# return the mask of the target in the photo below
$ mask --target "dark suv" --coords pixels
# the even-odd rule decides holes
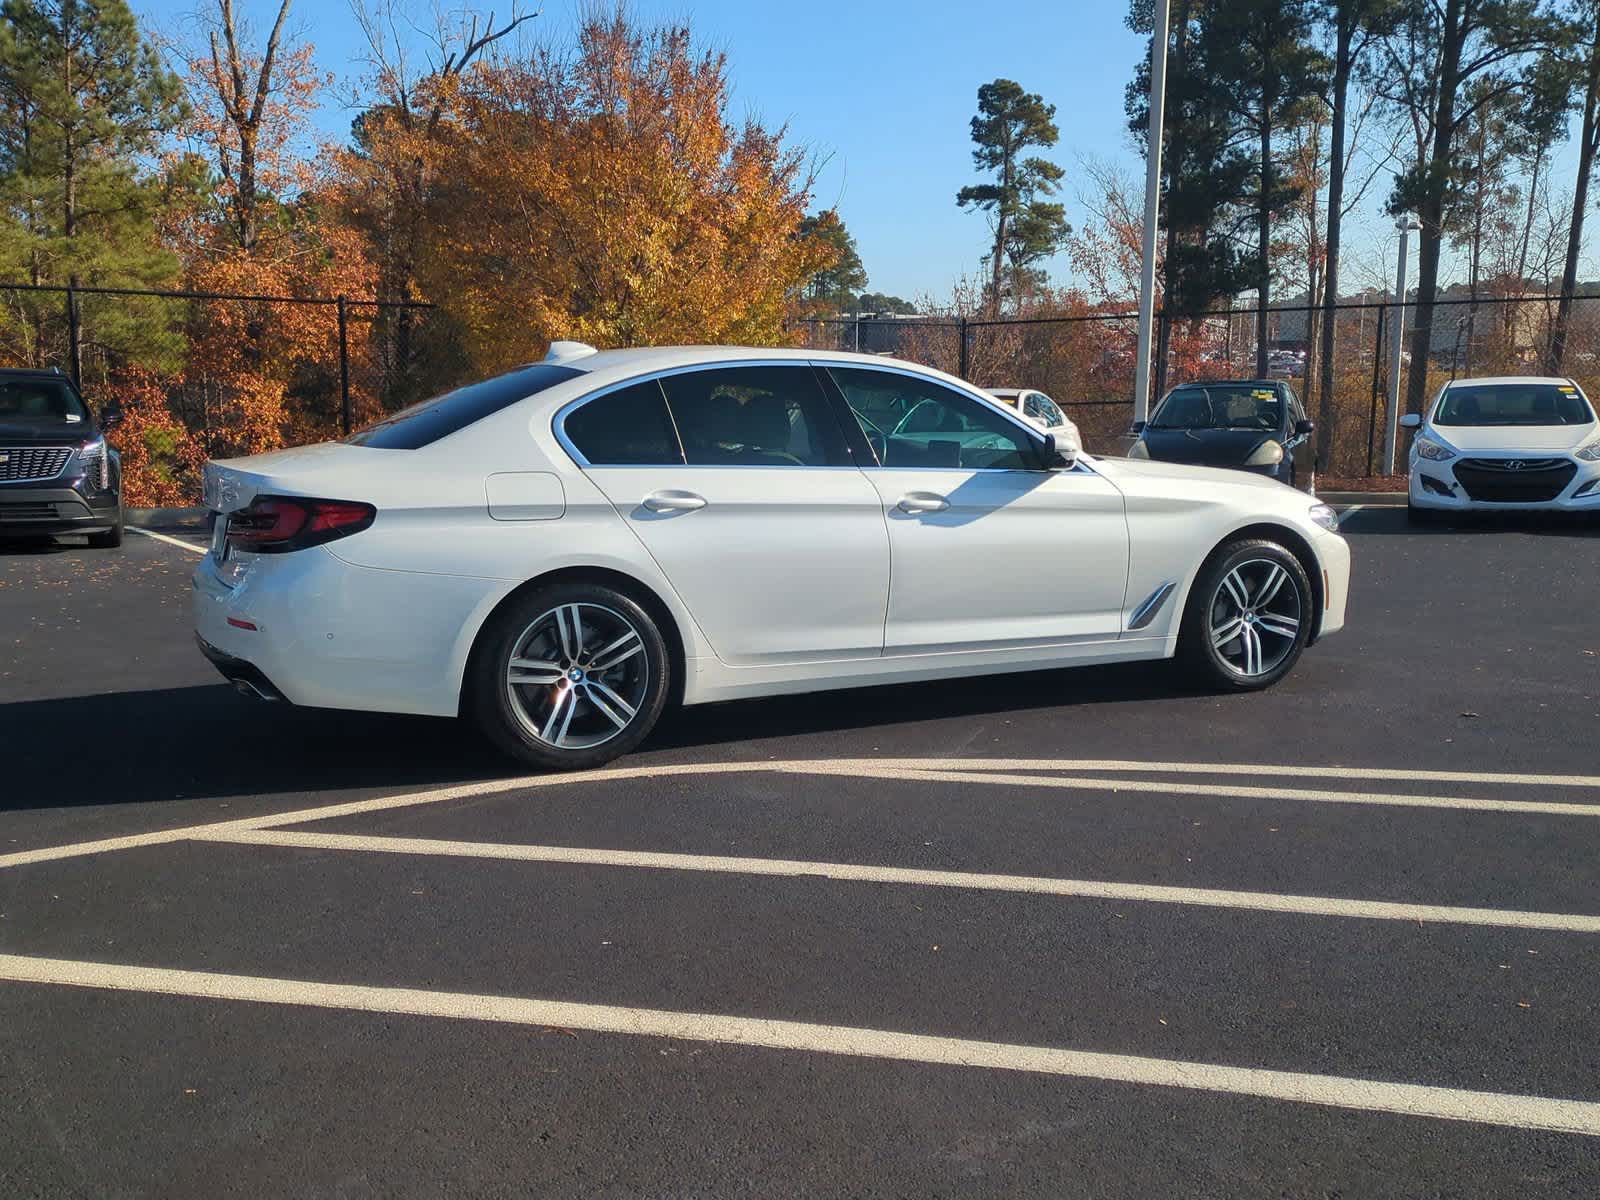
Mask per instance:
[[[0,537],[86,533],[92,547],[109,548],[121,545],[123,533],[120,457],[107,443],[103,434],[121,421],[121,411],[113,406],[97,419],[69,378],[56,371],[0,369]]]

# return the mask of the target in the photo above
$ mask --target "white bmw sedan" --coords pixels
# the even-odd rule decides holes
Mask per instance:
[[[193,576],[194,614],[201,649],[243,692],[302,705],[469,717],[506,751],[542,767],[587,768],[626,752],[645,737],[666,705],[904,681],[1182,655],[1204,683],[1233,691],[1265,687],[1287,674],[1306,645],[1344,623],[1350,556],[1331,510],[1280,484],[1238,472],[1085,457],[956,378],[878,357],[807,351],[700,347],[609,351],[558,342],[546,360],[415,405],[343,440],[206,465],[204,497],[216,516],[211,550]]]
[[[1456,380],[1444,385],[1425,418],[1407,413],[1400,424],[1417,432],[1411,447],[1408,510],[1411,520],[1421,523],[1449,512],[1504,510],[1600,511],[1600,427],[1591,403],[1571,379],[1539,377],[1499,377]]]

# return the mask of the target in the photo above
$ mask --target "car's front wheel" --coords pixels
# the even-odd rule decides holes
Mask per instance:
[[[124,513],[119,503],[115,523],[110,529],[100,532],[88,534],[86,539],[90,548],[107,549],[120,547],[124,539]]]
[[[609,586],[579,582],[555,584],[528,592],[497,612],[481,635],[467,682],[467,708],[488,737],[507,753],[540,767],[577,770],[597,766],[630,751],[646,737],[662,712],[669,692],[670,660],[662,633],[650,615],[635,599]]]
[[[1297,558],[1284,546],[1266,539],[1246,539],[1227,544],[1207,561],[1192,589],[1181,632],[1179,654],[1202,684],[1228,691],[1258,690],[1277,682],[1291,670],[1307,642],[1315,613],[1315,600],[1307,575]]]

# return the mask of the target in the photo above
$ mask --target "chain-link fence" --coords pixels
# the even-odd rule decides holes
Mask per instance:
[[[368,300],[0,283],[0,366],[55,367],[77,378],[91,405],[121,404],[129,419],[114,438],[123,457],[128,496],[131,503],[183,503],[198,495],[198,468],[207,457],[226,457],[337,437],[392,411],[469,379],[472,371],[457,328],[443,312],[427,304]]]
[[[1116,454],[1128,446],[1137,351],[1137,319],[1134,313],[1088,313],[1077,315],[994,320],[892,315],[812,319],[797,323],[797,334],[807,347],[895,356],[929,365],[986,387],[1033,387],[1050,394],[1080,428],[1090,451]],[[1353,299],[1338,306],[1332,397],[1320,396],[1322,310],[1308,306],[1273,306],[1266,322],[1267,375],[1292,382],[1315,419],[1330,426],[1323,471],[1350,477],[1372,475],[1379,461],[1387,411],[1395,306],[1380,299]],[[1448,296],[1435,303],[1429,354],[1422,365],[1411,362],[1414,305],[1405,307],[1398,392],[1402,409],[1412,370],[1425,369],[1428,396],[1451,377],[1542,373],[1558,298],[1544,294],[1470,298]],[[1195,380],[1257,376],[1257,311],[1240,308],[1187,317],[1159,316],[1156,337],[1156,386],[1158,391]],[[1600,297],[1581,296],[1574,300],[1562,369],[1593,395],[1600,395]]]

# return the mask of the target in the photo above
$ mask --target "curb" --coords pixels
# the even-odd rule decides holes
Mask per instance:
[[[198,527],[207,524],[208,510],[203,507],[162,507],[140,508],[129,507],[124,510],[124,520],[126,524],[143,528],[156,527]]]
[[[1324,491],[1319,489],[1316,498],[1331,505],[1358,506],[1369,508],[1405,508],[1407,503],[1407,494],[1403,492],[1340,492]]]

